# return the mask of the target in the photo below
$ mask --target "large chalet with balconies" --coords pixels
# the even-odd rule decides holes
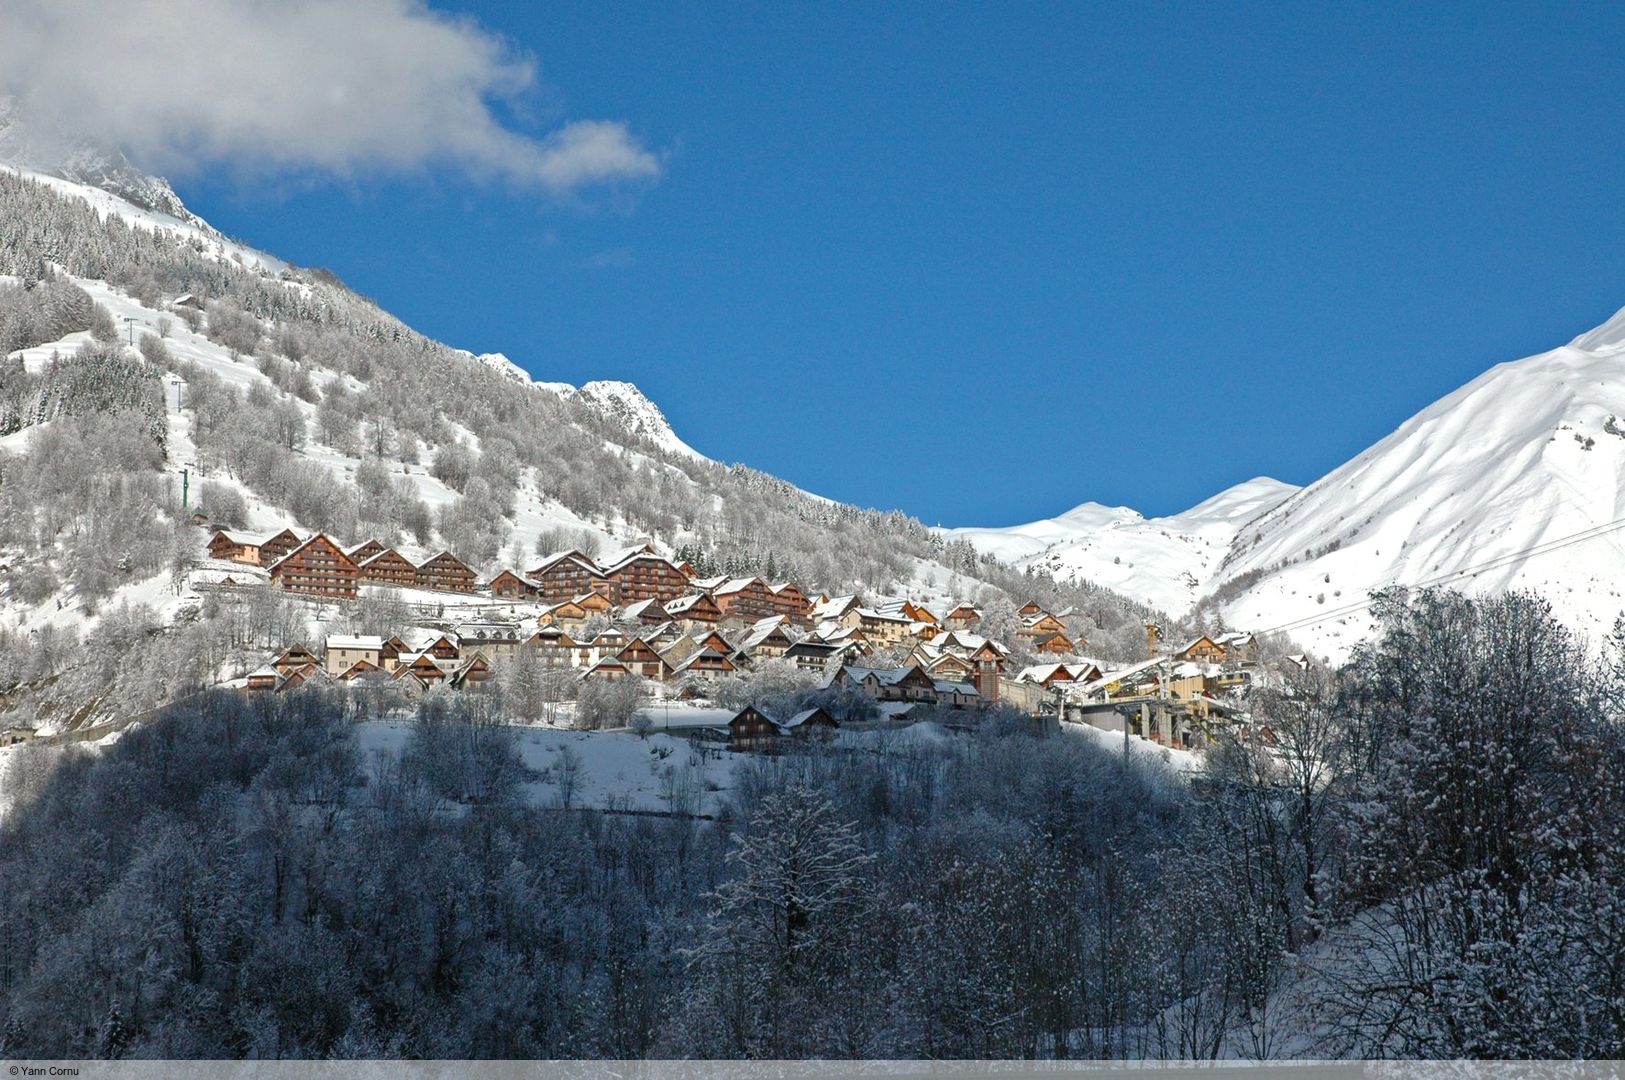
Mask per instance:
[[[289,552],[270,567],[269,574],[272,582],[287,591],[328,598],[353,600],[357,595],[358,566],[336,543],[324,535],[318,534]]]
[[[417,567],[418,587],[432,590],[460,592],[474,592],[477,577],[474,570],[449,551],[442,551]]]

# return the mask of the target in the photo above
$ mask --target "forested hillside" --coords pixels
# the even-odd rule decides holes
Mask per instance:
[[[1069,610],[1093,653],[1109,659],[1140,656],[1149,609],[1100,588],[1013,570],[962,542],[945,541],[905,514],[834,504],[746,466],[724,466],[696,455],[616,405],[612,386],[581,395],[523,383],[459,350],[425,338],[319,270],[300,270],[223,238],[194,218],[175,220],[57,180],[0,169],[0,336],[13,357],[0,368],[0,688],[26,684],[36,706],[59,718],[114,701],[145,710],[168,699],[129,689],[153,680],[114,657],[87,667],[77,643],[97,641],[112,610],[126,622],[201,636],[207,627],[257,620],[257,635],[233,631],[192,652],[218,660],[253,640],[262,649],[280,644],[271,599],[223,611],[215,600],[175,609],[201,541],[189,513],[202,509],[211,524],[304,529],[454,551],[482,571],[533,561],[537,554],[572,545],[605,546],[651,539],[731,574],[769,574],[833,593],[915,594],[979,600],[999,615],[1034,597],[1053,610]],[[171,690],[220,678],[187,660],[165,675]],[[178,478],[188,470],[187,507]]]
[[[838,742],[741,764],[718,816],[607,812],[531,800],[513,728],[487,722],[501,706],[482,693],[426,702],[399,754],[380,753],[347,698],[308,691],[250,699],[229,692],[191,700],[102,751],[23,750],[7,779],[15,804],[0,833],[0,1050],[22,1056],[595,1057],[1612,1057],[1625,1043],[1619,958],[1625,951],[1625,752],[1617,722],[1621,669],[1595,667],[1536,598],[1384,597],[1384,636],[1339,675],[1313,671],[1256,704],[1277,743],[1227,742],[1195,784],[1075,728],[1046,738],[1000,723],[957,738],[920,726],[876,752]]]

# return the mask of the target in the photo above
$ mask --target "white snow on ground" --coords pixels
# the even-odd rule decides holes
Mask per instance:
[[[1128,752],[1135,761],[1143,763],[1159,762],[1182,774],[1201,773],[1205,768],[1202,757],[1194,752],[1165,746],[1131,733],[1127,738]],[[1119,754],[1124,752],[1125,736],[1121,731],[1108,731],[1089,724],[1066,722],[1061,725],[1063,735],[1091,739],[1104,749]]]
[[[1148,519],[1133,509],[1087,502],[1057,517],[1017,526],[939,529],[945,537],[967,539],[979,549],[1021,568],[1030,565],[1049,570],[1059,581],[1075,578],[1094,582],[1172,614],[1182,614],[1196,602],[1243,526],[1296,492],[1294,486],[1262,476],[1237,485],[1178,515]]]
[[[725,750],[698,751],[685,739],[658,733],[644,737],[628,732],[586,732],[544,728],[519,728],[518,737],[522,762],[535,776],[525,786],[530,800],[538,806],[557,806],[561,803],[560,773],[569,751],[579,756],[579,767],[572,803],[577,808],[671,811],[673,786],[686,785],[693,797],[696,812],[710,816],[720,809],[736,768],[750,756]],[[357,727],[364,759],[380,754],[398,757],[404,749],[412,726],[410,721],[366,721]]]
[[[570,396],[617,420],[628,432],[648,438],[663,449],[698,460],[708,460],[677,436],[661,410],[632,383],[612,380],[599,380],[586,383]]]

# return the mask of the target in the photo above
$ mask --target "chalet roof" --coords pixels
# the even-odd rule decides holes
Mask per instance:
[[[614,573],[640,560],[655,561],[665,564],[675,571],[681,573],[680,569],[675,562],[652,551],[646,546],[635,548],[622,553],[615,558],[602,564],[602,572],[606,575]]]
[[[273,666],[264,666],[250,672],[247,677],[248,679],[261,678],[281,678],[281,673]]]
[[[570,602],[579,606],[588,600],[595,596],[608,603],[610,598],[598,590],[590,590],[572,598]]]
[[[380,636],[330,635],[326,639],[326,647],[329,651],[337,649],[344,650],[374,650],[381,651],[384,645],[384,639]]]
[[[698,589],[702,590],[709,591],[723,584],[728,580],[724,574],[710,577],[692,579],[691,584]]]
[[[933,685],[938,693],[950,693],[974,696],[979,696],[979,691],[973,683],[956,680],[933,679]]]
[[[811,639],[805,639],[792,644],[786,652],[786,658],[794,658],[800,656],[827,658],[840,650],[841,646],[836,645],[828,642]]]
[[[766,584],[756,577],[727,579],[713,589],[715,594],[728,595],[742,591],[754,584],[760,583],[765,588]]]
[[[772,616],[760,620],[748,627],[736,646],[739,651],[748,652],[761,644],[776,633],[788,636],[785,629],[788,619],[783,616]]]
[[[634,602],[624,607],[622,611],[623,618],[632,619],[640,619],[647,613],[664,613],[665,609],[660,607],[658,600],[650,598]]]
[[[857,596],[851,594],[828,598],[814,606],[812,613],[813,617],[820,620],[837,618],[851,608],[859,605],[859,600]]]
[[[861,667],[856,665],[846,665],[840,670],[844,671],[849,679],[855,682],[863,682],[872,677],[882,686],[891,686],[898,685],[915,673],[925,674],[918,665],[908,665],[892,668]],[[825,683],[832,681],[832,676],[826,678]]]
[[[961,617],[974,615],[978,619],[982,617],[982,613],[981,609],[967,602],[959,604],[948,613],[948,618]]]
[[[700,649],[673,665],[673,673],[681,673],[687,671],[703,659],[713,659],[731,663],[723,654],[712,648],[707,647]]]
[[[899,613],[895,614],[890,614],[870,608],[859,608],[858,613],[861,619],[894,622],[906,625],[911,621],[908,617]]]
[[[284,556],[269,567],[268,571],[273,572],[279,567],[288,562],[307,549],[320,541],[325,541],[333,547],[340,555],[344,559],[354,566],[354,562],[336,541],[322,533],[318,533],[301,542]]]
[[[267,532],[249,532],[238,530],[216,529],[214,535],[223,536],[229,541],[240,546],[248,546],[259,547],[285,532],[286,528]]]
[[[668,614],[675,616],[685,613],[697,604],[710,598],[703,593],[695,593],[683,596],[666,603],[664,608]]]
[[[415,564],[396,548],[385,548],[385,550],[371,556],[359,563],[359,567],[364,568],[369,566],[392,555],[415,567]]]
[[[778,726],[785,729],[792,729],[800,726],[821,713],[833,723],[838,723],[824,709],[817,707],[807,709],[802,710],[779,722]]]
[[[569,560],[574,562],[596,575],[602,575],[602,570],[593,559],[577,549],[567,549],[546,556],[529,574],[534,577],[540,575],[551,569],[560,562]]]

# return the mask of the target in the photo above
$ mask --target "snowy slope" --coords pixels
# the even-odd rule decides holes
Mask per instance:
[[[1367,589],[1389,584],[1450,584],[1471,591],[1493,592],[1516,587],[1540,590],[1570,625],[1593,633],[1608,626],[1625,605],[1625,532],[1614,531],[1570,544],[1567,539],[1625,516],[1625,312],[1568,345],[1530,358],[1499,365],[1406,421],[1398,430],[1248,526],[1219,578],[1251,574],[1262,578],[1224,608],[1234,623],[1256,628],[1295,623],[1294,635],[1331,655],[1342,655],[1369,627],[1362,610],[1337,619],[1327,615],[1362,601]]]
[[[1186,612],[1202,594],[1243,526],[1295,493],[1296,487],[1262,476],[1230,488],[1178,515],[1148,519],[1133,509],[1087,502],[1055,518],[1004,528],[961,528],[940,530],[948,538],[961,538],[1013,565],[1045,568],[1061,581],[1070,578],[1093,581],[1173,614]]]
[[[616,421],[629,433],[648,438],[663,449],[699,460],[705,460],[703,456],[678,437],[661,410],[632,383],[612,380],[598,380],[586,383],[570,395]]]

